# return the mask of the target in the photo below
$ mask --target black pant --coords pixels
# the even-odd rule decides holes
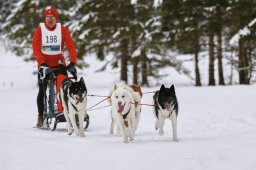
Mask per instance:
[[[47,83],[50,77],[50,75],[47,75],[44,80],[41,80],[39,74],[38,76],[38,82],[39,90],[37,98],[38,115],[41,116],[43,116],[44,106],[45,104],[44,103],[47,87]],[[67,72],[64,66],[63,66],[59,68],[59,70],[54,71],[55,76],[57,76],[59,74],[63,74],[67,76]]]
[[[47,78],[46,78],[43,80],[40,79],[39,74],[38,76],[38,82],[39,90],[37,98],[37,99],[38,115],[41,116],[43,116],[44,106],[44,99],[46,94],[47,84]]]

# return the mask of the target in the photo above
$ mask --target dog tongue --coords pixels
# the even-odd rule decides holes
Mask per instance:
[[[172,105],[168,104],[166,104],[164,105],[166,110],[171,111],[172,109]]]
[[[83,102],[83,98],[78,98],[80,99],[77,99],[76,103],[77,105],[80,101],[82,103]]]
[[[123,105],[118,106],[118,113],[122,113],[124,109],[125,104]]]

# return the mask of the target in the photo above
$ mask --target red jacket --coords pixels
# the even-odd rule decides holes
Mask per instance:
[[[40,26],[35,30],[33,38],[33,45],[32,43],[34,57],[35,57],[38,63],[38,67],[43,63],[44,63],[51,67],[59,65],[58,64],[58,60],[62,60],[65,65],[65,60],[63,55],[62,54],[54,55],[47,55],[42,53],[41,50],[42,43],[41,39],[42,39]],[[76,51],[75,45],[70,33],[66,27],[62,26],[61,25],[62,43],[62,52],[64,48],[64,44],[65,44],[68,50],[70,58],[70,62],[76,63],[77,56]],[[55,29],[55,27],[51,29],[46,24],[46,28],[51,31]]]

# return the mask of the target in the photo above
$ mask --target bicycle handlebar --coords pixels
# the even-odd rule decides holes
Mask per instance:
[[[57,66],[48,67],[52,69],[47,70],[44,75],[46,75],[42,78],[43,80],[46,76],[47,75],[50,73],[51,77],[52,75],[54,79],[55,78],[55,74],[59,74],[63,73],[63,71],[60,71],[64,69],[64,72],[70,72],[73,76],[74,77],[67,77],[70,79],[75,79],[75,80],[77,79],[76,75],[75,75],[68,70],[67,67],[68,66],[63,65],[61,61],[60,63],[61,60],[59,60],[58,64],[59,62],[58,66]],[[57,70],[52,70],[56,68],[57,68]]]

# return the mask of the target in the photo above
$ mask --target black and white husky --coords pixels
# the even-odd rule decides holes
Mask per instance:
[[[87,94],[87,89],[84,81],[82,77],[79,82],[73,82],[72,80],[68,79],[64,80],[61,86],[60,92],[58,96],[59,99],[62,105],[65,118],[67,122],[68,130],[68,135],[72,135],[72,126],[74,131],[77,136],[85,137],[83,125],[85,113],[86,113],[87,100],[86,96]],[[76,119],[76,115],[77,115],[79,122],[79,127],[77,126]]]
[[[176,97],[174,85],[173,84],[170,88],[166,88],[163,84],[160,89],[161,90],[156,91],[156,92],[153,97],[154,102],[155,106],[154,108],[156,120],[155,127],[157,131],[159,128],[159,135],[163,135],[164,133],[163,127],[165,122],[165,119],[170,119],[172,123],[173,136],[173,140],[176,141],[178,141],[177,132],[177,126],[178,106],[178,102]]]
[[[110,100],[111,106],[111,115],[112,119],[111,126],[111,133],[113,133],[114,125],[116,122],[118,126],[118,128],[121,132],[123,139],[125,143],[128,143],[128,138],[130,141],[134,140],[135,132],[136,126],[137,128],[136,113],[136,109],[134,104],[135,102],[132,91],[130,88],[123,83],[119,83],[121,84],[116,84],[113,91],[111,91],[111,102]]]

